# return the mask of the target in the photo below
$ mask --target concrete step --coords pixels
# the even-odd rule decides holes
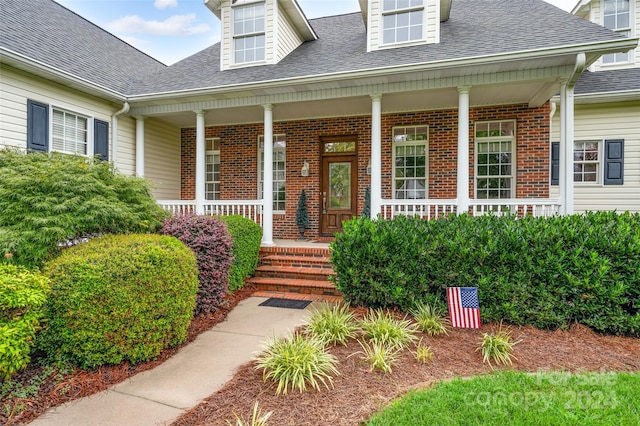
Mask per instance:
[[[328,256],[323,256],[319,257],[313,256],[306,256],[273,254],[265,256],[259,261],[261,265],[283,266],[302,267],[315,267],[319,268],[332,269]]]

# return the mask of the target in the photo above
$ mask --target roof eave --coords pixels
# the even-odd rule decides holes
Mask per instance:
[[[122,102],[126,101],[126,95],[104,86],[100,85],[39,61],[33,59],[0,46],[0,62],[7,65],[23,70],[40,77],[57,82],[62,82],[78,89],[86,93],[105,99],[113,101]]]

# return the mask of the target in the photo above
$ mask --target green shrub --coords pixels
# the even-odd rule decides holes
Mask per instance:
[[[344,223],[344,234],[338,234],[332,246],[331,259],[337,275],[336,284],[351,304],[373,307],[397,307],[408,313],[419,302],[444,301],[446,286],[478,287],[482,316],[485,321],[505,321],[514,324],[553,329],[578,322],[605,333],[640,336],[640,252],[640,214],[598,212],[581,215],[557,216],[546,218],[524,218],[485,216],[476,218],[463,215],[429,221],[401,216],[389,221],[358,219]]]
[[[31,268],[39,266],[59,249],[59,244],[83,236],[109,233],[152,232],[160,228],[166,213],[159,207],[150,194],[148,183],[142,179],[125,176],[119,173],[108,163],[72,155],[52,153],[26,153],[10,150],[0,150],[0,256],[9,253],[13,255],[13,261]]]
[[[232,291],[242,288],[245,282],[245,279],[253,275],[258,263],[259,252],[262,238],[262,228],[252,220],[239,215],[232,215],[230,216],[220,216],[221,220],[226,223],[229,232],[232,238],[234,260],[231,266],[229,281],[229,290]]]
[[[41,308],[46,299],[46,294],[49,289],[49,280],[40,274],[30,272],[22,267],[9,264],[0,264],[0,378],[7,380],[17,371],[25,367],[30,361],[29,355],[35,339],[36,332],[42,312]]]
[[[198,282],[195,255],[178,240],[169,236],[132,234],[104,236],[66,250],[58,257],[45,265],[43,271],[51,279],[52,288],[45,306],[46,326],[38,338],[38,346],[53,360],[69,361],[85,368],[108,364],[117,364],[125,360],[135,363],[154,358],[165,348],[177,345],[185,340],[195,304]]]

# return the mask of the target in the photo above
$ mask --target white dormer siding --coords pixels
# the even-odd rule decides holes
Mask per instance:
[[[576,15],[580,16],[602,26],[609,27],[613,30],[630,37],[637,37],[640,26],[640,0],[628,0],[628,26],[624,26],[626,17],[618,19],[626,13],[615,10],[610,10],[605,14],[604,10],[606,2],[610,8],[616,4],[617,8],[620,8],[622,1],[612,2],[609,0],[592,0],[575,11]],[[640,47],[625,54],[616,54],[606,55],[599,59],[590,69],[592,71],[636,67],[640,66]]]
[[[294,50],[307,39],[315,39],[315,35],[304,18],[302,13],[291,0],[221,0],[214,4],[208,5],[221,20],[222,31],[220,65],[222,70],[270,64],[275,64]],[[288,12],[294,13],[295,17],[291,17]],[[260,14],[255,15],[258,10]]]
[[[440,38],[440,6],[441,0],[369,0],[366,13],[368,34],[367,51],[372,51],[389,48],[432,43],[438,43]]]

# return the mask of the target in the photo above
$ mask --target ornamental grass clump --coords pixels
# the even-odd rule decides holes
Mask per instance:
[[[411,310],[411,314],[422,332],[430,336],[448,335],[448,330],[450,323],[450,321],[444,317],[444,310],[440,307],[434,304],[425,304],[421,303]]]
[[[263,369],[263,380],[271,379],[277,383],[276,395],[286,394],[291,390],[297,390],[301,393],[306,391],[308,385],[319,391],[321,382],[325,387],[333,386],[332,377],[339,374],[336,366],[338,361],[335,357],[327,352],[323,341],[316,337],[299,334],[291,334],[286,337],[274,340],[267,344],[266,348],[256,357],[257,364],[255,369]]]
[[[498,332],[494,334],[490,333],[484,333],[478,350],[481,350],[483,357],[483,362],[487,362],[490,366],[492,360],[495,364],[512,365],[512,359],[518,359],[512,355],[513,347],[520,342],[520,340],[513,342],[511,340],[511,332],[508,328],[503,330],[501,323]]]
[[[421,362],[421,363],[425,364],[432,360],[433,356],[433,353],[430,347],[426,346],[422,344],[422,339],[421,339],[416,348],[415,356],[417,361]]]
[[[385,373],[392,373],[392,367],[398,360],[398,356],[401,350],[400,348],[388,346],[382,343],[373,341],[369,343],[365,342],[359,341],[362,350],[351,355],[361,354],[361,360],[369,365],[371,371],[377,369]]]
[[[408,345],[416,340],[417,327],[405,318],[401,320],[394,317],[392,313],[381,310],[370,310],[361,322],[360,325],[363,330],[364,334],[372,343],[376,343],[387,346],[393,349],[405,349]]]
[[[270,411],[262,414],[262,411],[259,407],[259,403],[256,401],[253,407],[252,415],[250,420],[246,420],[234,413],[235,421],[236,419],[235,426],[237,426],[267,426],[269,417],[274,413]],[[226,422],[229,426],[234,426],[228,419]]]
[[[337,344],[346,345],[349,340],[356,338],[360,330],[354,314],[351,312],[348,304],[337,304],[333,306],[326,305],[314,312],[306,323],[306,328],[309,333],[323,341],[326,344]]]

